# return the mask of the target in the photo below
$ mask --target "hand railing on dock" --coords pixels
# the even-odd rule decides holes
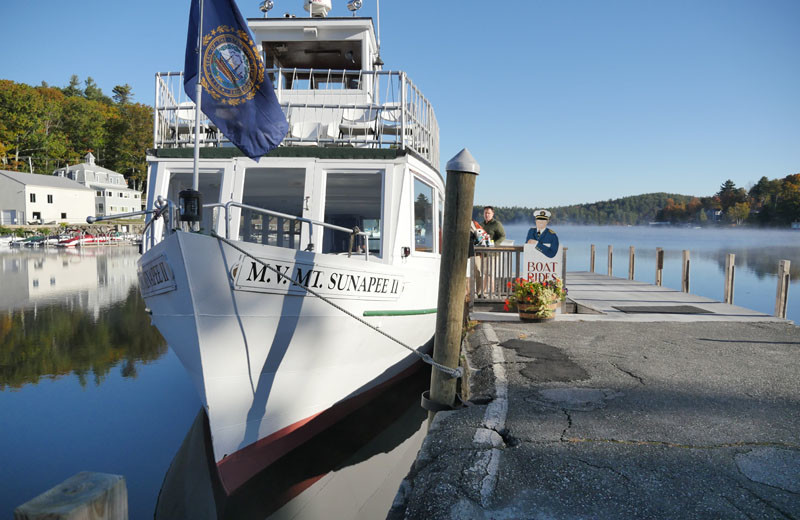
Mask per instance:
[[[470,259],[469,268],[470,297],[472,302],[501,302],[508,298],[511,293],[508,282],[520,277],[520,268],[522,264],[522,258],[523,246],[501,246],[490,247],[475,246],[475,257]]]

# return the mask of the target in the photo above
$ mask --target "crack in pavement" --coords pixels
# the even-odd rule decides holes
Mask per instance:
[[[578,438],[573,437],[567,438],[564,437],[567,429],[562,433],[561,442],[577,443],[601,443],[618,444],[638,446],[654,446],[685,449],[693,449],[706,450],[730,448],[745,447],[772,447],[794,449],[800,449],[799,445],[777,442],[747,442],[725,443],[705,445],[697,445],[673,443],[666,441],[632,440],[608,439]]]
[[[780,514],[784,517],[790,520],[796,520],[796,518],[790,514],[784,511],[768,500],[746,487],[739,485],[738,487],[749,494],[756,499],[765,505],[769,508],[772,509]]]
[[[562,410],[566,416],[567,420],[567,426],[562,432],[560,439],[561,442],[566,442],[566,441],[565,437],[567,432],[572,426],[572,419],[570,414],[568,410],[563,408],[562,409]]]
[[[578,461],[590,467],[603,470],[607,470],[623,478],[630,483],[631,479],[625,475],[614,468],[609,466],[596,465],[582,459],[577,458]]]
[[[745,516],[749,519],[751,520],[755,520],[756,519],[752,516],[746,511],[741,508],[730,498],[726,495],[721,495],[724,500],[735,509]]]
[[[639,376],[638,376],[631,372],[620,367],[616,364],[612,362],[608,362],[609,364],[618,370],[637,380],[640,384],[645,385],[645,383],[643,379]]]

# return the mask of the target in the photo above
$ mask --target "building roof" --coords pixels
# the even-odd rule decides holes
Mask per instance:
[[[67,178],[60,177],[49,175],[25,173],[0,170],[0,176],[7,178],[25,185],[50,187],[67,189],[90,190],[90,189],[79,183]]]

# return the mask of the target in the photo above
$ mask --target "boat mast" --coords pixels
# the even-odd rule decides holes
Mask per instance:
[[[197,48],[198,59],[197,70],[196,93],[195,127],[194,144],[194,153],[193,172],[192,189],[199,192],[199,144],[200,122],[201,106],[202,86],[201,82],[202,74],[202,44],[204,0],[199,0],[199,18]]]

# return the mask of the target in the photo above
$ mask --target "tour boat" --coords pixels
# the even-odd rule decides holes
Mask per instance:
[[[194,107],[183,92],[183,73],[159,73],[156,77],[154,148],[148,151],[148,208],[160,217],[147,219],[138,268],[141,292],[155,324],[184,365],[207,411],[216,465],[225,490],[230,494],[253,475],[369,399],[372,394],[418,367],[418,353],[430,348],[434,335],[444,202],[444,180],[439,171],[438,128],[432,105],[404,72],[384,70],[371,18],[318,16],[316,0],[311,5],[314,16],[248,19],[290,130],[280,147],[256,161],[245,156],[201,114],[198,139],[200,150],[198,191],[202,194],[203,219],[193,230],[175,217],[180,192],[193,186]]]

